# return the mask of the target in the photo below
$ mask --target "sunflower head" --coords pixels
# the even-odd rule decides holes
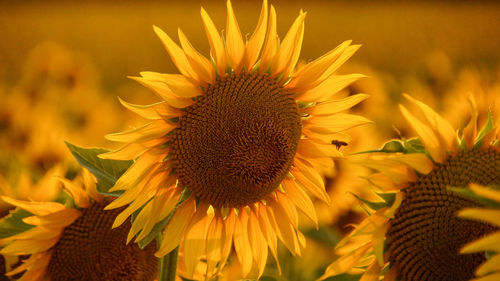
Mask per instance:
[[[180,46],[160,29],[154,28],[181,74],[165,74],[143,71],[140,77],[133,78],[156,93],[161,101],[153,105],[141,106],[122,102],[125,107],[152,121],[143,127],[107,136],[110,140],[126,143],[121,149],[99,156],[106,159],[135,160],[134,164],[119,178],[110,191],[124,190],[123,194],[106,208],[111,209],[129,205],[117,218],[114,226],[118,226],[133,213],[138,212],[128,239],[143,240],[159,222],[163,222],[163,240],[157,255],[162,257],[180,244],[187,274],[192,275],[200,259],[206,260],[207,274],[223,267],[233,245],[245,276],[254,271],[259,277],[264,269],[269,249],[276,259],[278,237],[293,254],[300,254],[305,239],[298,229],[298,209],[317,224],[316,214],[308,192],[325,201],[329,200],[324,188],[322,176],[315,168],[333,169],[332,157],[343,156],[331,141],[345,142],[348,137],[342,132],[349,128],[370,122],[362,117],[346,113],[348,109],[365,99],[366,95],[361,94],[348,97],[336,97],[336,93],[363,75],[337,75],[336,70],[360,47],[347,41],[318,59],[296,70],[303,38],[305,13],[301,11],[282,41],[278,39],[276,28],[276,10],[264,1],[257,26],[247,41],[243,39],[230,1],[227,1],[227,22],[224,35],[220,34],[205,10],[201,8],[201,16],[210,46],[210,60],[195,50],[182,31],[178,32]],[[191,194],[181,203],[177,203],[184,188]]]
[[[327,269],[325,276],[348,272],[376,276],[384,269],[385,280],[468,280],[473,277],[475,269],[485,260],[484,254],[461,254],[460,250],[465,244],[494,231],[494,227],[484,223],[466,220],[456,217],[457,213],[460,209],[480,206],[476,201],[460,196],[448,189],[453,186],[465,191],[471,183],[486,185],[500,185],[500,149],[498,143],[498,131],[493,125],[493,120],[491,116],[481,130],[476,130],[476,124],[471,124],[457,135],[451,125],[426,105],[410,97],[406,96],[417,109],[412,112],[400,105],[401,112],[417,133],[418,139],[388,142],[378,153],[370,158],[355,161],[378,172],[366,177],[382,199],[377,202],[366,202],[370,216],[353,231],[339,246],[339,252],[343,255]],[[353,251],[350,247],[353,243],[362,246]],[[354,257],[355,262],[346,265],[345,260]]]
[[[72,196],[74,202],[68,202],[64,205],[57,202],[32,202],[22,201],[2,196],[3,201],[20,208],[6,219],[23,229],[16,234],[2,238],[0,243],[4,246],[0,251],[4,255],[25,257],[23,262],[5,275],[12,276],[22,274],[21,280],[45,280],[49,278],[54,281],[61,280],[74,280],[77,275],[78,279],[89,280],[137,280],[152,281],[156,276],[157,259],[153,255],[154,247],[150,246],[143,250],[139,249],[137,245],[126,245],[126,237],[130,227],[125,225],[117,229],[111,229],[111,225],[119,210],[109,211],[104,211],[104,206],[110,202],[96,192],[94,179],[86,169],[83,175],[84,179],[78,178],[73,181],[60,178],[67,192]]]

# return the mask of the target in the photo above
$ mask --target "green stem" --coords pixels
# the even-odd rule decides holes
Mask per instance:
[[[177,247],[173,250],[167,255],[163,257],[159,260],[159,272],[158,281],[175,281],[176,277],[177,262],[178,256],[178,247]]]

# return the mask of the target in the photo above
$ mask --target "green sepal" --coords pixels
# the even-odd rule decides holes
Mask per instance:
[[[191,193],[186,187],[182,192],[179,200],[174,208],[171,212],[167,217],[155,224],[155,225],[151,231],[148,235],[138,242],[138,246],[142,249],[143,249],[158,236],[161,231],[167,226],[176,210],[177,210],[178,206],[188,198],[191,194]]]
[[[372,202],[365,199],[353,193],[350,193],[354,196],[359,200],[361,201],[372,210],[378,210],[382,208],[389,207],[394,203],[395,197],[395,193],[377,193],[378,196],[382,198],[385,202]]]
[[[448,187],[449,190],[454,193],[462,197],[464,197],[475,201],[478,202],[483,205],[489,207],[500,208],[500,203],[496,201],[489,199],[486,198],[476,194],[471,189],[462,187]]]
[[[114,186],[119,177],[133,164],[132,160],[127,161],[121,160],[100,159],[97,155],[109,152],[110,151],[102,148],[85,148],[76,146],[68,142],[65,142],[72,154],[81,165],[89,170],[97,179],[97,189],[99,193],[106,195],[117,196],[123,192],[109,192],[109,189]]]
[[[476,137],[474,141],[474,147],[480,147],[482,146],[484,137],[494,129],[494,125],[492,116],[490,110],[488,113],[488,118],[487,122],[480,131]]]
[[[397,139],[391,140],[383,144],[381,148],[358,152],[352,154],[378,153],[402,153],[406,154],[415,153],[426,153],[425,148],[417,137],[409,140],[399,140]]]
[[[488,260],[492,258],[494,256],[498,254],[499,253],[494,252],[496,251],[487,250],[486,252],[485,250],[485,256],[487,260],[488,258]]]
[[[0,237],[1,239],[15,235],[26,231],[36,227],[25,223],[21,220],[34,214],[19,208],[15,209],[10,211],[8,215],[0,219]]]

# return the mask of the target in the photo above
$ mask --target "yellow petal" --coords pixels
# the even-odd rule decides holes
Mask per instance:
[[[207,238],[207,233],[212,217],[207,215],[207,211],[208,205],[201,203],[197,208],[196,212],[191,219],[186,229],[184,237],[184,261],[186,268],[188,276],[192,276],[194,272],[196,265],[199,261],[206,250],[205,245],[205,241]]]
[[[167,137],[163,137],[161,138],[153,139],[149,141],[138,143],[131,143],[124,146],[114,151],[106,152],[108,153],[99,154],[98,157],[102,159],[125,160],[134,160],[148,150],[154,147],[159,146],[167,142]]]
[[[118,133],[106,135],[105,138],[111,141],[122,142],[127,143],[140,142],[144,142],[163,137],[169,132],[176,127],[175,125],[167,122],[161,119],[162,120],[156,120],[138,128]]]
[[[490,258],[478,267],[476,271],[476,275],[482,276],[490,273],[497,272],[500,276],[500,254],[497,254]]]
[[[466,254],[471,253],[477,252],[488,251],[500,252],[500,232],[495,232],[495,233],[487,235],[480,239],[468,244],[464,247],[461,249],[460,253]]]
[[[88,195],[82,187],[76,185],[70,181],[66,179],[62,178],[58,178],[63,184],[65,188],[71,196],[75,201],[76,205],[80,207],[81,208],[88,208],[90,204],[89,197]]]
[[[154,255],[158,257],[162,257],[170,252],[178,246],[181,240],[183,234],[189,222],[195,211],[196,200],[192,197],[183,202],[176,210],[170,221],[166,227],[164,231],[163,236],[159,250]]]
[[[412,114],[403,106],[399,105],[400,110],[404,117],[407,121],[417,133],[421,142],[422,142],[434,161],[442,164],[445,159],[446,147],[441,147],[439,141],[433,131],[427,126],[419,120]]]
[[[172,91],[177,97],[186,98],[191,98],[196,97],[202,94],[201,89],[199,85],[193,83],[183,75],[175,74],[164,74],[164,82]]]
[[[271,223],[275,230],[278,236],[283,243],[293,255],[300,255],[301,251],[297,237],[296,231],[292,225],[289,220],[283,219],[287,217],[287,214],[283,210],[283,208],[279,208],[276,206],[280,203],[273,202],[269,202],[269,208],[266,208],[268,212],[268,216],[272,221]]]
[[[357,126],[374,123],[365,117],[353,114],[341,113],[328,116],[313,116],[303,121],[303,127],[315,132],[322,133],[338,133]]]
[[[380,279],[380,275],[382,268],[379,264],[375,262],[376,263],[371,263],[371,264],[367,269],[366,271],[359,280],[360,281],[377,281]]]
[[[296,229],[298,229],[298,214],[295,206],[291,200],[291,199],[281,192],[276,192],[276,201],[271,201],[275,203],[276,204],[272,207],[280,209],[280,213],[286,214],[286,218],[280,216],[280,219],[284,219],[288,218],[289,223]]]
[[[360,45],[351,45],[353,46],[348,46],[345,50],[339,57],[339,58],[334,61],[321,76],[317,81],[318,82],[323,81],[335,73],[338,69],[341,66],[362,46]]]
[[[311,200],[305,191],[303,191],[301,187],[299,187],[295,181],[290,179],[283,180],[284,187],[289,197],[298,208],[318,227],[318,222],[316,212],[313,204]]]
[[[197,76],[191,67],[187,59],[185,54],[181,48],[162,30],[158,26],[153,26],[154,31],[160,39],[170,56],[172,60],[182,75],[195,79],[197,78]]]
[[[215,80],[215,72],[211,62],[197,51],[191,44],[187,38],[181,30],[182,29],[178,29],[179,40],[188,60],[192,67],[199,76],[202,81],[206,84],[213,84]]]
[[[434,131],[440,139],[441,145],[451,150],[455,151],[458,144],[458,140],[454,129],[449,122],[448,122],[428,106],[422,102],[419,101],[406,94],[402,95],[419,108],[426,118],[427,122]]]
[[[62,228],[58,229],[53,229],[43,226],[38,226],[18,234],[5,238],[5,240],[15,241],[14,242],[10,244],[14,244],[19,241],[30,240],[42,240],[44,241],[48,239],[57,238],[59,237],[62,231]]]
[[[470,281],[496,281],[500,280],[500,273],[495,273],[483,277],[471,279]]]
[[[146,119],[155,120],[155,119],[170,118],[179,116],[183,113],[181,111],[170,106],[165,102],[163,101],[156,103],[148,105],[138,105],[126,102],[119,97],[119,101],[124,107],[133,112]]]
[[[144,225],[154,218],[155,213],[152,213],[152,207],[153,203],[152,200],[145,204],[139,212],[132,224],[132,225],[127,236],[127,244],[135,237],[137,233],[143,229]],[[137,242],[141,240],[142,239],[137,238],[135,241]]]
[[[271,76],[275,77],[280,75],[294,68],[298,58],[300,51],[302,43],[303,33],[303,29],[306,13],[300,11],[299,15],[294,22],[285,36],[276,54],[273,59],[271,67]]]
[[[407,165],[419,172],[419,173],[426,174],[430,173],[434,167],[434,166],[432,162],[426,155],[419,153],[413,153],[409,154],[395,154],[391,155],[390,159],[392,159],[396,161]]]
[[[114,186],[109,191],[125,190],[131,188],[136,185],[145,178],[154,176],[156,171],[161,165],[161,161],[165,158],[166,154],[157,154],[149,150],[148,153],[145,153],[138,158],[120,177],[116,182]],[[165,177],[169,177],[169,173],[163,169],[164,170],[157,173],[162,173]]]
[[[203,8],[201,8],[201,16],[203,21],[206,34],[210,45],[211,53],[215,61],[219,75],[222,76],[224,75],[226,67],[226,58],[225,49],[221,37],[216,28],[213,22],[209,16]]]
[[[45,251],[49,249],[57,243],[59,239],[59,234],[55,237],[46,239],[40,239],[18,240],[13,242],[8,245],[0,250],[0,253],[4,255],[28,255],[37,253]]]
[[[212,220],[208,229],[206,239],[206,252],[207,266],[206,275],[211,276],[215,270],[217,264],[223,262],[221,261],[222,255],[222,247],[221,247],[223,231],[223,226],[224,222],[219,212],[215,216]]]
[[[88,169],[84,168],[82,173],[83,175],[84,186],[87,194],[95,201],[100,202],[103,200],[104,196],[98,193],[96,183],[97,181],[95,177],[90,173]]]
[[[480,185],[475,184],[471,184],[470,187],[471,190],[478,195],[495,201],[500,202],[500,191],[496,190],[493,189],[488,187],[484,187]]]
[[[320,280],[323,280],[331,276],[337,275],[345,273],[355,266],[358,262],[371,248],[371,244],[366,244],[358,249],[350,255],[346,255],[342,256],[329,265],[325,271],[324,275],[320,277]]]
[[[261,277],[265,268],[268,254],[268,246],[264,237],[261,231],[259,224],[258,219],[254,213],[250,212],[248,223],[248,234],[249,242],[251,246],[254,259],[257,265],[258,271],[258,278]]]
[[[0,198],[7,203],[25,210],[37,216],[42,216],[46,215],[63,210],[65,207],[64,205],[56,202],[34,202],[22,201],[11,198],[5,196],[1,196]]]
[[[458,216],[464,218],[474,219],[475,220],[487,222],[496,226],[500,227],[500,210],[496,209],[474,208],[469,208],[459,211]]]
[[[293,76],[290,81],[287,85],[287,88],[293,89],[297,92],[302,92],[306,90],[314,87],[322,82],[319,79],[336,60],[340,58],[340,57],[348,47],[352,41],[349,40],[344,42],[335,48],[319,58],[308,64],[302,68],[295,74]]]
[[[47,228],[63,228],[69,225],[75,221],[81,214],[79,210],[72,208],[67,208],[60,211],[55,212],[44,216],[30,216],[23,219],[22,221],[28,224],[39,226],[43,226]]]
[[[255,30],[247,44],[246,48],[244,64],[249,72],[252,69],[257,60],[266,36],[266,31],[268,16],[268,4],[267,0],[263,0],[261,11],[257,26]]]
[[[310,139],[300,139],[297,150],[297,154],[305,158],[314,158],[335,157],[339,158],[343,157],[342,153],[337,149],[335,145],[329,144],[320,143]]]
[[[234,231],[235,226],[237,217],[236,216],[235,211],[232,207],[229,211],[229,213],[223,222],[223,226],[221,240],[221,266],[220,264],[219,268],[225,267],[224,266],[228,258],[232,248]]]
[[[116,217],[114,222],[112,226],[112,228],[116,228],[120,226],[124,221],[136,211],[138,210],[146,204],[150,199],[154,197],[156,190],[153,189],[143,193],[136,197],[132,203]],[[104,209],[108,209],[109,205],[108,206]],[[127,243],[130,241],[128,239]]]
[[[251,248],[249,244],[248,235],[248,228],[247,230],[248,222],[248,214],[246,209],[241,209],[237,217],[234,229],[234,237],[233,235],[235,249],[238,259],[240,263],[243,277],[248,276],[252,267],[252,262],[253,256]]]
[[[225,3],[227,3],[227,14],[226,33],[226,37],[225,41],[226,45],[226,52],[228,60],[230,65],[235,71],[237,74],[241,69],[244,55],[245,51],[245,47],[239,27],[233,10],[232,5],[230,0]]]
[[[152,90],[158,97],[162,99],[170,106],[177,108],[184,108],[192,104],[193,104],[193,100],[189,98],[184,98],[176,96],[174,93],[167,85],[164,81],[160,81],[156,79],[153,79],[145,77],[127,77],[134,80],[138,82],[144,86]]]
[[[362,101],[369,97],[369,95],[363,94],[356,94],[342,99],[334,100],[330,100],[325,102],[317,103],[316,105],[306,108],[301,112],[309,114],[315,116],[330,115],[338,113],[349,109],[356,105]]]
[[[303,89],[294,97],[298,100],[306,102],[321,102],[330,101],[333,97],[336,94],[352,83],[359,79],[367,76],[360,74],[349,74],[347,75],[332,75],[328,78],[323,81],[318,85]],[[315,85],[316,83],[311,84]]]
[[[297,168],[293,167],[290,170],[292,174],[301,185],[319,199],[323,201],[328,204],[330,203],[330,199],[327,193],[326,193],[323,180],[317,171],[310,167],[305,164],[300,163]]]
[[[260,69],[261,73],[266,72],[269,68],[275,55],[277,51],[278,41],[278,36],[276,30],[276,13],[275,8],[271,5],[268,25],[267,28],[267,33],[265,41],[262,52],[260,63]]]
[[[278,258],[277,251],[277,237],[266,210],[267,206],[261,205],[259,209],[258,210],[258,220],[260,224],[260,228],[262,232],[266,239],[266,241],[273,256],[276,262],[278,269],[278,270],[281,275],[281,269]]]

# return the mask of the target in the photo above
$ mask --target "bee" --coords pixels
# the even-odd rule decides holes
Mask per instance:
[[[331,143],[332,144],[336,146],[337,150],[341,149],[340,148],[340,147],[349,145],[346,142],[337,140],[332,140]]]

